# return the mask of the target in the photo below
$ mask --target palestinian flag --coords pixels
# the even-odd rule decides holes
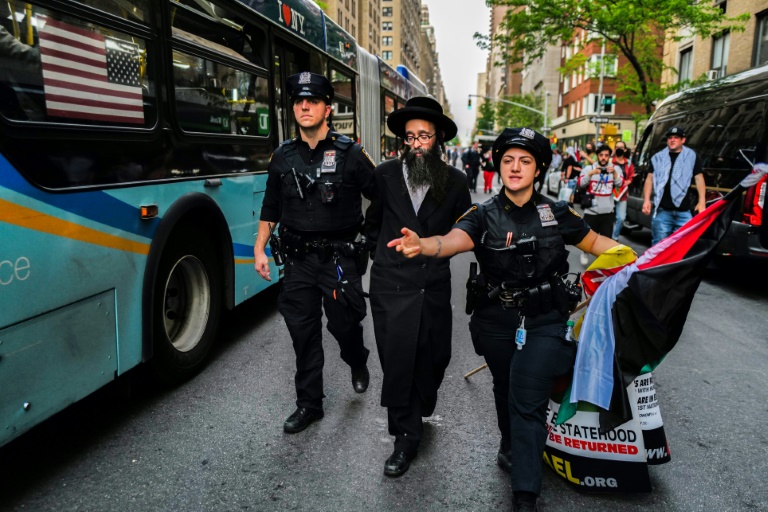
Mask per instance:
[[[768,173],[768,164],[757,164],[750,175],[724,197],[693,218],[676,232],[648,250],[636,261],[618,268],[596,288],[579,333],[579,344],[570,398],[571,403],[585,401],[601,407],[600,431],[607,432],[633,418],[626,389],[639,374],[653,370],[674,347],[682,332],[695,293],[701,281],[703,272],[716,247],[739,212],[740,202],[734,200]],[[599,257],[585,274],[599,266]]]

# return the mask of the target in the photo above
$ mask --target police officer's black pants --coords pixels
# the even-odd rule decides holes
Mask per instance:
[[[302,259],[289,259],[285,266],[285,272],[278,301],[278,309],[283,316],[291,336],[296,357],[295,383],[297,392],[296,406],[321,410],[324,396],[322,375],[324,360],[322,345],[322,317],[321,304],[325,311],[328,331],[339,341],[341,359],[353,368],[366,364],[369,351],[364,345],[361,321],[366,315],[366,311],[357,311],[333,298],[333,293],[337,286],[337,273],[333,260],[323,262],[317,255],[310,254]],[[361,280],[352,258],[341,257],[339,261],[343,269],[346,278],[358,291],[362,291]]]
[[[526,319],[527,339],[522,350],[516,350],[515,333],[519,325],[519,318],[516,310],[503,310],[500,306],[489,304],[475,312],[470,323],[470,330],[476,351],[485,358],[493,377],[493,390],[499,426],[503,440],[508,441],[512,452],[512,469],[511,474],[512,490],[540,494],[542,475],[542,456],[547,436],[546,415],[551,392],[556,379],[572,370],[576,352],[576,345],[565,342],[565,319],[556,311],[531,319]]]

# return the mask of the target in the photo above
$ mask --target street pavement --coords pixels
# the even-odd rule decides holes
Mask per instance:
[[[364,320],[366,344],[370,349],[371,387],[361,396],[352,390],[349,368],[339,359],[338,345],[325,331],[325,418],[298,435],[283,434],[282,422],[294,409],[294,355],[284,322],[275,307],[275,292],[269,292],[229,313],[210,364],[194,379],[174,389],[156,389],[140,368],[0,449],[0,511],[471,511],[510,510],[509,478],[495,464],[499,438],[492,398],[490,373],[485,370],[465,380],[462,375],[485,362],[471,349],[463,296],[471,253],[453,259],[453,357],[442,386],[435,415],[427,419],[422,447],[409,472],[397,480],[382,476],[383,463],[392,451],[392,438],[387,434],[386,411],[379,405],[382,378],[370,316]],[[653,374],[673,461],[650,469],[653,493],[632,495],[587,495],[576,492],[545,467],[541,511],[585,510],[744,511],[768,510],[766,472],[768,408],[768,268],[734,264],[725,270],[712,269],[699,289],[679,344]],[[640,254],[650,244],[648,231],[621,238]],[[577,250],[571,251],[571,270],[581,271]]]

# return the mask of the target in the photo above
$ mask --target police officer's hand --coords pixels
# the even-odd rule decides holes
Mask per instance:
[[[394,239],[387,243],[387,247],[394,247],[398,252],[402,252],[404,256],[411,258],[421,253],[421,241],[419,236],[413,231],[407,228],[402,228],[401,232],[404,236],[400,238]]]
[[[254,248],[255,265],[255,269],[260,276],[267,281],[271,281],[269,264],[269,260],[264,251],[259,251]]]

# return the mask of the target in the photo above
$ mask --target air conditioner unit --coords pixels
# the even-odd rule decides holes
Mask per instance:
[[[713,80],[718,79],[720,74],[720,70],[718,69],[712,69],[708,71],[707,72],[707,79],[709,80]]]

